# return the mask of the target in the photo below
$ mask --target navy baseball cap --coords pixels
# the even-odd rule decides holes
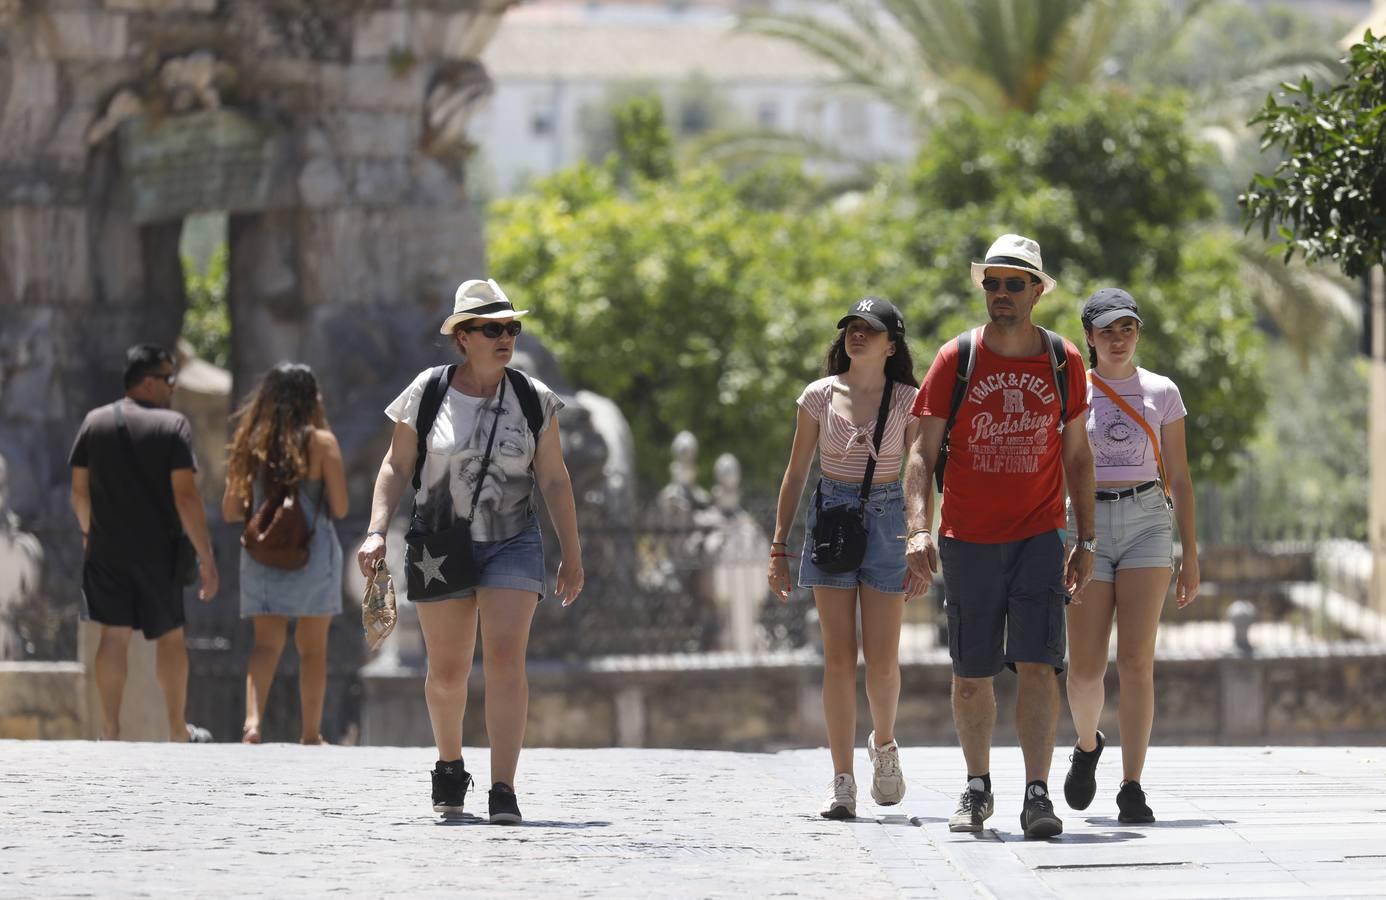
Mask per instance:
[[[859,318],[871,325],[874,330],[887,332],[891,338],[897,337],[904,332],[903,316],[898,309],[889,301],[877,296],[867,296],[853,303],[849,310],[837,323],[837,328],[844,328],[852,318]]]
[[[1104,328],[1121,318],[1128,316],[1143,324],[1136,301],[1128,292],[1119,288],[1110,287],[1100,289],[1091,295],[1082,306],[1081,317],[1083,324],[1086,328]]]

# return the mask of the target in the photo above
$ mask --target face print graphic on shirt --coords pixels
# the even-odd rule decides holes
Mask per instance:
[[[1098,468],[1113,466],[1129,467],[1142,465],[1145,461],[1149,442],[1143,428],[1103,396],[1095,392],[1093,414],[1093,424],[1090,430],[1090,439]],[[1144,401],[1140,395],[1122,395],[1124,400],[1135,409],[1140,409]]]

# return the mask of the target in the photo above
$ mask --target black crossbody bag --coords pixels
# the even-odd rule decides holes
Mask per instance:
[[[405,537],[406,549],[405,562],[408,596],[411,601],[435,599],[453,595],[478,585],[480,574],[474,558],[471,525],[490,461],[508,378],[502,378],[494,405],[494,419],[476,483],[468,515],[442,531],[427,533],[416,531],[412,525]],[[426,387],[420,405],[421,417],[417,425],[417,449],[413,483],[416,506],[427,449],[427,438],[456,366],[445,366]]]
[[[815,490],[816,519],[812,537],[811,561],[824,573],[837,574],[853,571],[859,567],[864,559],[866,547],[866,533],[864,518],[866,502],[871,490],[876,460],[874,456],[869,456],[861,486],[858,506],[854,509],[848,506],[834,507],[826,510],[822,508],[821,480]],[[878,455],[885,428],[894,384],[887,378],[877,419],[873,442],[874,449]]]
[[[196,549],[178,521],[169,525],[159,494],[149,482],[146,473],[140,466],[120,401],[113,405],[114,416],[122,444],[137,481],[145,491],[161,519],[165,519],[166,539],[171,542],[174,580],[180,585],[189,586],[195,583],[198,577],[198,563]]]

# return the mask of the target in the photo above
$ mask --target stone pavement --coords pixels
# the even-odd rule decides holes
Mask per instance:
[[[1154,748],[1144,780],[1159,822],[1152,826],[1120,826],[1112,803],[1119,771],[1115,746],[1099,768],[1099,797],[1083,815],[1056,804],[1067,831],[1053,842],[1025,842],[1017,832],[1022,771],[1018,749],[999,748],[992,759],[998,810],[983,835],[952,835],[945,824],[961,785],[961,757],[957,749],[907,748],[901,754],[910,789],[903,805],[887,810],[870,804],[865,753],[859,750],[860,818],[846,823],[821,820],[814,812],[830,778],[824,749],[758,754],[669,750],[526,750],[518,784],[526,825],[515,828],[488,827],[475,816],[447,825],[431,813],[427,773],[433,759],[428,749],[0,741],[0,897],[307,895],[396,896],[445,895],[585,897],[1112,897],[1273,897],[1382,896],[1386,891],[1386,748]],[[469,762],[483,782],[485,751],[472,751]],[[468,798],[469,809],[484,811],[485,790]],[[1059,752],[1053,781],[1058,792],[1066,758]]]

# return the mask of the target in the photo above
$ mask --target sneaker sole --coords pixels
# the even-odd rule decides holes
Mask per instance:
[[[855,810],[842,806],[835,806],[826,811],[820,812],[820,816],[825,819],[840,820],[855,818]]]
[[[1062,821],[1055,819],[1042,819],[1025,828],[1024,832],[1026,839],[1045,839],[1054,837],[1062,833],[1063,829]]]
[[[463,807],[459,806],[454,806],[443,804],[433,804],[433,812],[447,818],[460,817],[464,815]]]
[[[904,784],[901,785],[897,792],[896,790],[889,793],[878,792],[874,785],[871,791],[871,797],[876,804],[882,806],[892,806],[900,803],[905,795],[906,789]]]
[[[962,823],[956,823],[949,822],[949,831],[953,833],[979,833],[985,829],[984,823],[974,823],[970,822]]]
[[[1156,820],[1154,816],[1136,816],[1118,815],[1118,822],[1122,824],[1153,824]]]
[[[522,818],[519,814],[500,813],[498,814],[492,814],[489,818],[490,824],[497,825],[514,825],[522,823]]]

